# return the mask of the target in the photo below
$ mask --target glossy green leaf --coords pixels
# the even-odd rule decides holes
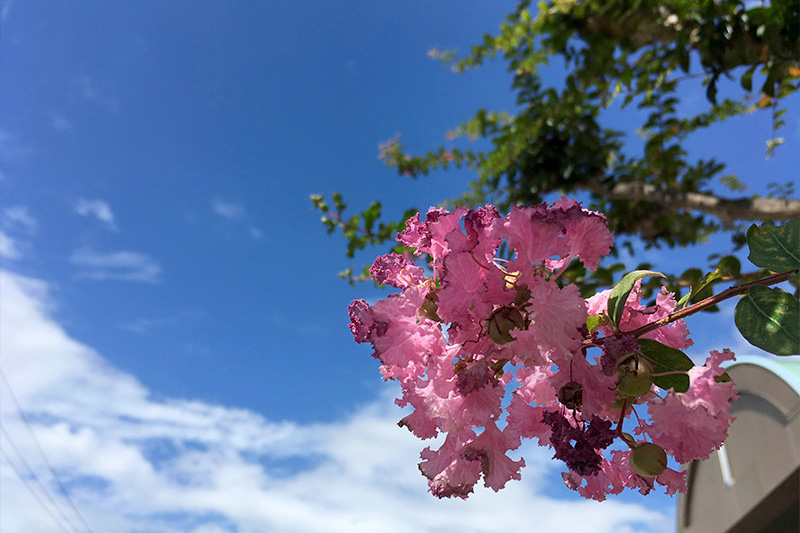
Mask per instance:
[[[702,280],[692,285],[690,292],[683,296],[678,303],[676,309],[680,310],[687,306],[691,301],[698,301],[714,294],[710,286],[721,278],[720,272],[710,272]]]
[[[776,272],[786,272],[800,267],[800,219],[795,219],[778,226],[771,222],[765,222],[759,225],[752,225],[747,231],[747,240],[750,251],[749,260],[757,266]]]
[[[690,358],[680,350],[670,347],[651,339],[638,339],[637,342],[641,348],[642,355],[656,363],[653,374],[675,371],[687,371],[693,368],[694,364]],[[684,392],[688,390],[689,386],[689,380],[688,375],[682,374],[671,374],[663,376],[655,376],[653,382],[658,386],[666,390],[671,388],[678,392]]]
[[[740,300],[735,309],[735,324],[743,336],[752,344],[760,348],[777,355],[795,355],[800,354],[800,305],[795,297],[780,289],[757,286],[752,287],[747,295]]]
[[[646,270],[635,270],[625,275],[611,290],[608,302],[608,315],[615,328],[618,328],[626,301],[636,282],[644,277],[656,275],[663,277],[667,277],[663,274],[658,272]]]

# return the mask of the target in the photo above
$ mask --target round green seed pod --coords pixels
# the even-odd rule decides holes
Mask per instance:
[[[635,473],[643,477],[654,477],[659,475],[664,472],[667,466],[667,456],[665,450],[657,444],[653,443],[645,442],[633,448],[630,455],[630,464]]]
[[[653,383],[652,370],[652,364],[648,361],[640,357],[632,356],[620,362],[617,367],[617,371],[619,376],[618,385],[618,391],[630,397],[638,397],[643,396],[649,392]]]

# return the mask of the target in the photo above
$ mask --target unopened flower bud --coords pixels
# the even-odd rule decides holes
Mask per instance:
[[[508,343],[514,340],[509,331],[515,329],[524,329],[525,321],[519,310],[513,307],[502,307],[495,310],[489,317],[487,321],[487,331],[492,341],[499,345]]]
[[[575,409],[580,410],[582,403],[582,395],[583,389],[581,384],[575,381],[570,381],[560,388],[557,393],[557,400],[569,409]]]
[[[660,446],[654,443],[645,442],[633,448],[630,455],[630,464],[635,473],[643,477],[654,477],[659,475],[664,472],[667,466],[667,456],[665,450]]]

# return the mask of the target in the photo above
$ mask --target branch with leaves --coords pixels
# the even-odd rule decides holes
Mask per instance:
[[[800,218],[800,202],[791,183],[776,184],[770,197],[743,196],[743,179],[727,172],[724,164],[712,155],[691,161],[684,145],[716,124],[750,113],[769,113],[772,118],[772,135],[767,141],[768,155],[784,142],[778,135],[785,125],[783,105],[800,87],[800,5],[796,0],[780,0],[764,5],[751,5],[740,0],[696,1],[555,0],[536,4],[521,0],[496,33],[487,35],[463,58],[454,52],[433,50],[431,54],[460,74],[494,58],[506,63],[517,107],[509,111],[481,110],[448,134],[449,142],[421,154],[408,153],[399,136],[380,145],[380,158],[402,176],[414,179],[453,168],[474,170],[476,178],[464,193],[449,200],[445,205],[494,205],[505,211],[516,205],[534,205],[553,195],[589,192],[590,208],[604,213],[616,238],[616,249],[634,251],[633,242],[641,242],[647,247],[682,247],[702,243],[719,231],[731,234],[731,255],[746,243],[744,222],[766,220],[775,222]],[[329,232],[340,230],[347,241],[347,256],[367,246],[386,244],[414,210],[407,210],[402,219],[385,223],[373,218],[382,206],[377,202],[350,217],[314,198]],[[625,268],[614,249],[595,272],[584,269],[577,261],[563,275],[587,294],[611,285]],[[632,149],[627,132],[605,126],[603,116],[612,105],[624,110],[634,107],[644,116],[637,131],[643,143],[640,153]],[[708,257],[708,265],[720,269],[721,277],[705,287],[706,298],[722,278],[748,282],[767,273],[762,270],[742,273],[733,255]],[[704,265],[687,265],[687,271],[668,276],[671,291],[699,283]],[[706,107],[690,114],[680,103],[699,80],[705,88]],[[564,64],[562,79],[543,75],[541,68],[553,62]],[[366,266],[356,276],[352,267],[342,275],[351,281],[369,278]],[[465,145],[464,140],[487,140],[490,148],[480,151]],[[645,281],[645,292],[656,289],[655,281]],[[720,185],[736,194],[730,197],[720,192]],[[392,231],[371,230],[367,223]]]

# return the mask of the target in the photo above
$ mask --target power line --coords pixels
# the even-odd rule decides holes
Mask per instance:
[[[60,480],[44,451],[24,413],[2,368],[0,368],[0,376],[5,383],[9,393],[17,409],[20,418],[28,429],[41,455],[60,491],[83,525],[89,533],[93,533],[92,529],[88,524],[70,496],[68,492]],[[15,447],[9,433],[0,425],[7,437],[10,443]],[[69,520],[70,526],[74,527]],[[22,458],[21,454],[18,455]]]
[[[6,461],[11,467],[32,495],[44,510],[48,513],[55,523],[59,526],[61,530],[67,533],[73,533],[65,527],[61,521],[45,503],[41,498],[37,491],[35,491],[26,478],[17,468],[11,460],[4,449],[0,447],[0,453],[6,460]]]

